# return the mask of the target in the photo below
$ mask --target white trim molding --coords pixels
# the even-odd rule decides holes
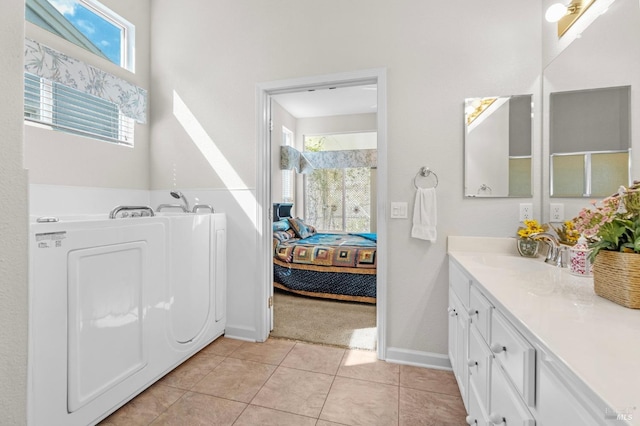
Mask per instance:
[[[377,84],[378,103],[377,110],[377,151],[378,155],[377,176],[377,211],[378,225],[376,230],[378,235],[377,288],[377,333],[378,359],[385,359],[386,353],[387,276],[387,220],[385,207],[387,203],[387,85],[386,68],[372,69],[261,83],[256,85],[256,169],[257,183],[256,188],[257,210],[257,250],[256,257],[258,270],[260,270],[256,304],[258,306],[256,330],[258,334],[257,341],[265,341],[269,336],[271,321],[271,313],[267,303],[272,283],[272,266],[270,233],[266,231],[271,227],[269,214],[271,201],[270,186],[271,161],[269,132],[270,108],[270,99],[272,95],[303,91],[325,87],[351,86],[366,84]]]
[[[451,364],[448,356],[444,354],[440,354],[428,352],[410,350],[399,348],[389,347],[387,350],[387,356],[386,361],[392,363],[444,370],[452,370]]]

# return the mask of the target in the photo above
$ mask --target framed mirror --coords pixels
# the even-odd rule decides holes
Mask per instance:
[[[467,98],[464,102],[464,197],[532,197],[532,94],[521,95],[499,96],[479,98]]]

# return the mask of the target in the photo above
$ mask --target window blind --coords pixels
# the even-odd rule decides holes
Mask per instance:
[[[50,80],[25,72],[24,111],[25,120],[39,123],[61,131],[90,137],[101,140],[129,145],[133,145],[134,139],[134,120],[123,115],[119,106],[112,102]]]

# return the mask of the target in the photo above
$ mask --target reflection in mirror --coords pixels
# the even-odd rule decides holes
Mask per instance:
[[[615,87],[552,93],[550,95],[550,180],[552,197],[602,197],[615,193],[620,185],[630,185],[630,86]]]
[[[25,0],[25,19],[30,22],[64,39],[120,66],[133,71],[133,48],[134,26],[96,0]]]
[[[515,95],[465,99],[465,123],[464,196],[469,197],[532,197],[531,180],[532,172],[531,166],[532,124],[532,95]]]

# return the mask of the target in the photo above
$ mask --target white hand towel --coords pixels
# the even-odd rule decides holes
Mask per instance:
[[[415,238],[427,240],[432,242],[436,242],[437,232],[436,230],[437,220],[436,192],[435,188],[418,188],[416,194],[413,219],[413,226],[411,236]]]

